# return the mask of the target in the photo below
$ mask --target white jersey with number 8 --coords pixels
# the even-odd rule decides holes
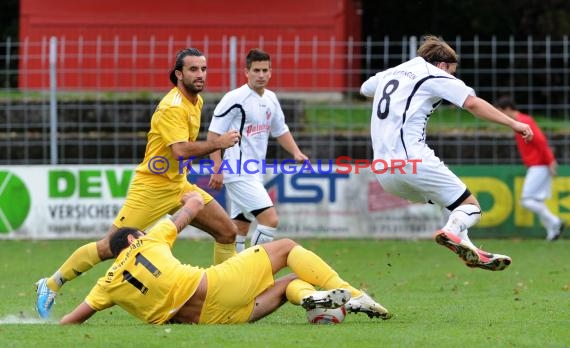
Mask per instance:
[[[385,160],[396,159],[403,160],[428,158],[434,156],[433,151],[425,143],[426,129],[428,120],[430,115],[443,99],[461,107],[469,95],[475,96],[475,92],[462,81],[455,77],[427,62],[421,56],[379,73],[366,80],[361,87],[361,94],[368,97],[374,97],[371,121],[371,134],[374,153],[374,159],[381,159]]]

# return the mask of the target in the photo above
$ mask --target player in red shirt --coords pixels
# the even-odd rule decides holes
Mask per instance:
[[[559,238],[561,233],[565,226],[564,222],[561,218],[554,215],[548,208],[544,202],[551,194],[551,189],[552,179],[557,173],[557,162],[548,143],[547,139],[539,127],[531,116],[520,112],[513,101],[508,97],[501,97],[495,104],[496,108],[516,120],[520,122],[528,124],[534,133],[534,138],[526,143],[520,134],[515,134],[518,150],[524,164],[528,169],[523,185],[521,202],[522,206],[538,215],[542,224],[545,228],[547,232],[546,240],[553,241]]]

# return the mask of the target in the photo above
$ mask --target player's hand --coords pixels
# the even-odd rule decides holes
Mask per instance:
[[[557,172],[558,164],[556,160],[555,160],[549,164],[549,172],[552,177],[557,176]]]
[[[534,135],[529,125],[520,122],[516,122],[513,127],[513,130],[518,133],[521,134],[525,142],[529,142],[532,140]]]
[[[304,162],[309,160],[309,158],[303,153],[299,151],[298,153],[294,154],[294,158],[296,162]]]
[[[219,145],[218,147],[221,149],[225,149],[233,146],[238,143],[240,139],[240,135],[238,131],[236,130],[231,130],[221,135],[218,139]]]
[[[219,190],[222,188],[223,182],[223,174],[221,173],[215,173],[211,175],[210,180],[208,186],[210,189]]]

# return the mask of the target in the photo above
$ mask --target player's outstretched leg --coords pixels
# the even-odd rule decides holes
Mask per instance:
[[[336,303],[340,303],[344,298],[342,290],[346,290],[350,295],[350,299],[346,302],[345,307],[347,311],[356,313],[361,312],[365,313],[370,317],[379,317],[383,319],[389,319],[391,316],[387,309],[375,301],[368,295],[362,291],[355,288],[339,276],[327,263],[314,253],[296,244],[289,252],[287,259],[287,264],[303,282],[297,280],[290,283],[287,289],[287,298],[293,303],[299,303],[311,296],[318,296],[319,301],[323,296],[325,301],[330,301],[330,297],[338,296],[340,300]],[[302,286],[303,283],[317,286],[328,291],[318,292],[311,291],[307,291],[307,287]],[[297,295],[304,291],[302,297]]]

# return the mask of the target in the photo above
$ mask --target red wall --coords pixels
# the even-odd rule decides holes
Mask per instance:
[[[122,1],[112,0],[85,1],[81,0],[21,0],[20,41],[20,87],[24,89],[48,88],[48,43],[50,35],[58,37],[58,85],[60,89],[104,90],[161,90],[169,86],[168,75],[176,51],[189,45],[200,49],[207,55],[209,68],[207,91],[225,91],[229,86],[228,38],[235,35],[238,39],[238,83],[244,82],[242,71],[245,53],[252,47],[262,47],[272,55],[274,73],[272,88],[287,91],[336,91],[345,89],[347,84],[355,84],[351,75],[360,62],[348,62],[346,40],[353,35],[355,41],[360,41],[360,0],[314,0],[270,1],[252,0],[245,2],[230,0],[209,1],[175,0],[164,2],[165,7],[155,0]]]

